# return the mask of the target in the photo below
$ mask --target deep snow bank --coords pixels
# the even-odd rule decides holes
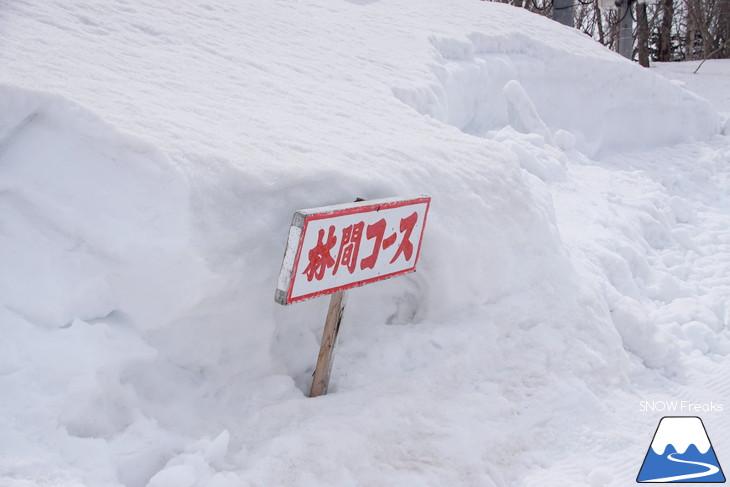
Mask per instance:
[[[59,463],[72,465],[84,483],[117,478],[126,485],[144,485],[180,445],[177,435],[203,434],[231,412],[233,397],[239,410],[251,415],[262,406],[302,396],[292,378],[305,385],[316,353],[322,303],[314,302],[283,310],[273,305],[272,294],[291,211],[319,196],[323,203],[347,200],[355,193],[373,197],[419,191],[438,197],[438,209],[432,213],[421,269],[416,275],[353,292],[347,319],[365,329],[384,324],[450,320],[463,309],[539,288],[554,297],[553,285],[564,291],[562,274],[571,270],[548,210],[535,200],[530,183],[509,151],[456,134],[466,144],[453,155],[442,152],[450,134],[410,148],[406,144],[382,150],[382,161],[363,167],[312,169],[280,175],[195,155],[173,159],[133,137],[122,135],[89,113],[64,100],[6,86],[2,91],[6,127],[0,159],[3,212],[2,254],[3,350],[0,366],[4,390],[15,399],[5,405],[4,455],[10,457],[14,476],[30,477]],[[382,373],[389,375],[403,367],[394,350]],[[48,450],[61,452],[61,460],[46,460]],[[529,313],[519,318],[529,327],[535,320]],[[209,465],[193,478],[209,478]],[[367,332],[359,343],[369,348]],[[39,434],[47,438],[40,443],[31,439]]]
[[[641,333],[617,331],[605,290],[606,275],[578,269],[558,230],[550,185],[566,182],[573,138],[588,152],[615,150],[618,139],[646,147],[673,138],[710,137],[719,118],[703,103],[558,25],[497,4],[437,1],[408,5],[323,1],[161,5],[121,2],[102,7],[81,1],[59,5],[18,1],[2,11],[5,36],[18,41],[0,52],[4,66],[0,91],[0,265],[0,324],[7,339],[0,342],[0,384],[9,399],[1,404],[0,444],[5,478],[69,478],[68,484],[150,486],[270,484],[381,484],[386,473],[402,484],[508,484],[524,474],[516,467],[551,458],[548,452],[533,449],[567,426],[559,417],[536,441],[532,428],[547,421],[539,409],[570,395],[601,409],[601,393],[628,383],[627,374],[642,361],[663,368],[672,358],[647,324]],[[272,300],[290,214],[300,208],[418,192],[434,198],[418,274],[352,291],[331,397],[308,402],[300,390],[310,378],[325,303],[316,301],[281,309]],[[623,118],[633,102],[654,124]],[[645,97],[675,104],[679,111],[645,105]],[[491,435],[509,427],[507,418],[518,418],[514,435]],[[631,83],[633,96],[609,80]]]
[[[578,148],[591,157],[620,150],[648,149],[659,145],[705,138],[721,129],[721,120],[711,107],[698,101],[697,96],[665,81],[595,43],[586,43],[584,35],[573,29],[556,29],[548,19],[500,4],[496,9],[506,9],[521,28],[518,33],[500,23],[497,16],[481,20],[479,29],[462,37],[431,36],[435,52],[431,67],[438,82],[416,87],[395,87],[394,94],[421,113],[455,126],[470,134],[485,136],[508,125],[529,133],[529,127],[522,127],[511,113],[515,102],[505,90],[509,82],[517,80],[536,109],[536,113],[554,133],[562,129],[577,137]],[[550,37],[540,34],[550,28]]]
[[[39,325],[54,327],[68,326],[74,319],[94,320],[112,314],[127,315],[143,328],[154,327],[169,320],[189,305],[180,301],[181,294],[194,301],[201,299],[201,285],[207,272],[200,257],[190,250],[189,189],[182,172],[159,150],[136,139],[123,136],[94,116],[61,98],[5,87],[0,92],[0,106],[3,114],[0,153],[2,160],[3,248],[0,264],[4,270],[0,293],[6,308]],[[156,290],[154,297],[136,283],[140,282]]]

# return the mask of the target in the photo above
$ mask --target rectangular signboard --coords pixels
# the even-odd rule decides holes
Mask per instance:
[[[348,289],[414,271],[418,260],[427,215],[431,197],[422,196],[414,198],[388,198],[298,211],[294,214],[275,297],[279,304],[288,304]]]

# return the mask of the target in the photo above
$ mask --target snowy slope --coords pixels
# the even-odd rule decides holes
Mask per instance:
[[[728,366],[727,264],[730,260],[727,195],[730,149],[721,118],[706,101],[548,20],[499,4],[437,0],[408,4],[331,0],[154,4],[122,0],[115,2],[13,2],[0,10],[0,232],[0,389],[0,477],[2,485],[176,486],[322,485],[624,485],[635,476],[658,417],[638,413],[640,399],[713,393],[730,403],[730,389],[717,379]],[[421,193],[434,198],[418,273],[351,292],[329,396],[306,399],[327,300],[282,308],[272,301],[290,217],[295,210],[352,200]],[[728,437],[730,423],[705,418],[712,437]]]

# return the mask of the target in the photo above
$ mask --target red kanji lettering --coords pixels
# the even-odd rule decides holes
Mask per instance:
[[[352,275],[355,269],[364,226],[364,222],[361,221],[347,227],[343,228],[340,248],[335,266],[332,274],[335,275],[340,265],[344,265]]]
[[[418,218],[417,212],[413,212],[410,216],[401,219],[400,224],[400,232],[406,232],[393,258],[390,262],[392,265],[401,253],[406,257],[406,261],[410,260],[413,252],[413,244],[409,241],[410,237]]]
[[[308,265],[302,273],[307,276],[308,281],[312,281],[312,279],[321,280],[326,269],[333,266],[335,262],[330,252],[336,243],[337,237],[334,235],[335,227],[331,225],[328,232],[327,243],[324,242],[325,229],[320,229],[318,233],[318,241],[316,246],[309,250],[308,255],[309,261]]]

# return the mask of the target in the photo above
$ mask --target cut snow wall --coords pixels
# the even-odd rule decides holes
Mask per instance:
[[[707,103],[689,92],[606,50],[603,56],[589,56],[584,53],[572,52],[568,44],[548,45],[528,35],[514,33],[508,37],[497,37],[475,32],[466,39],[436,37],[430,38],[435,50],[433,70],[438,83],[416,88],[395,88],[394,93],[399,99],[419,112],[456,127],[467,133],[482,136],[510,125],[507,100],[503,90],[511,80],[519,82],[529,96],[539,115],[553,133],[562,130],[573,134],[577,140],[577,148],[591,157],[623,150],[644,149],[696,139],[705,139],[721,131],[721,118]],[[583,36],[575,30],[560,32],[564,41],[585,42]]]

